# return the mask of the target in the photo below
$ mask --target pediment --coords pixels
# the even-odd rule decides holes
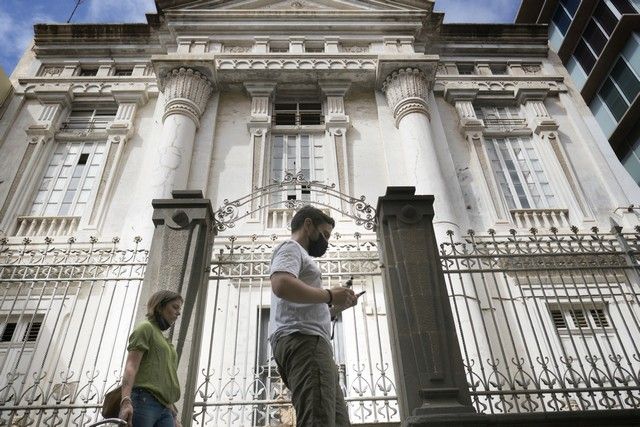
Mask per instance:
[[[393,0],[389,1],[379,0],[155,0],[158,11],[180,10],[225,11],[253,11],[257,10],[272,11],[372,11],[431,10],[434,2],[430,0]]]

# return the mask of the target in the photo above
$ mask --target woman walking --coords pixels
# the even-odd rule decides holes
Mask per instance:
[[[127,421],[132,427],[180,427],[174,403],[180,398],[180,389],[177,373],[178,360],[176,351],[169,339],[162,332],[167,330],[174,324],[181,312],[183,301],[181,295],[172,291],[164,290],[152,295],[147,303],[147,319],[136,326],[129,338],[128,353],[123,376],[120,418]]]

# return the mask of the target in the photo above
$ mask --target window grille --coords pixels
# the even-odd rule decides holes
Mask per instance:
[[[533,143],[529,137],[487,138],[487,150],[493,173],[505,199],[509,209],[544,209],[557,207],[556,199]]]
[[[81,216],[89,200],[93,188],[99,181],[99,175],[105,153],[106,145],[105,141],[74,142],[57,142],[54,152],[48,165],[45,170],[40,186],[37,191],[31,208],[30,215],[35,216]]]
[[[290,103],[275,103],[274,108],[274,116],[273,121],[274,125],[320,125],[324,123],[324,118],[322,112],[322,104],[319,102],[294,102]]]
[[[98,69],[96,68],[87,68],[81,67],[78,73],[79,76],[96,76],[98,71]]]
[[[114,73],[115,76],[132,76],[133,72],[133,67],[128,67],[124,68],[116,68],[115,72]]]
[[[325,51],[324,46],[309,46],[305,45],[305,52],[308,53],[322,53]]]
[[[287,45],[270,45],[269,48],[269,52],[272,53],[288,53],[289,51],[289,46]]]
[[[114,120],[119,106],[115,103],[109,103],[97,106],[89,105],[78,105],[73,107],[66,121],[61,124],[61,130],[99,130],[106,129],[109,123]]]

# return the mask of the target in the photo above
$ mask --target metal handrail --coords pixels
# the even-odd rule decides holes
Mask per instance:
[[[108,418],[88,425],[87,427],[96,427],[101,425],[112,424],[124,426],[128,425],[127,421],[117,418]]]

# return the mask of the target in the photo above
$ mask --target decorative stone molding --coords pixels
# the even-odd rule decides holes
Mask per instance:
[[[559,126],[557,122],[550,116],[542,100],[527,100],[524,104],[528,111],[533,117],[534,131],[538,133],[558,130]]]
[[[477,118],[473,104],[471,100],[461,100],[455,102],[455,108],[458,113],[460,122],[460,126],[466,131],[471,131],[481,129],[483,126],[483,121]]]
[[[530,64],[523,64],[522,67],[523,72],[527,74],[536,74],[540,73],[541,69],[540,65]]]
[[[328,129],[336,127],[345,128],[349,122],[349,118],[346,114],[344,104],[344,97],[349,89],[351,82],[344,80],[324,80],[319,82],[320,87],[327,100],[326,105],[327,106],[325,119],[325,123]]]
[[[266,69],[273,70],[296,69],[323,70],[327,69],[338,70],[364,70],[362,69],[375,70],[377,67],[377,61],[372,58],[355,59],[351,58],[324,58],[320,59],[310,58],[280,58],[276,57],[270,58],[244,58],[232,57],[230,58],[220,58],[215,60],[216,66],[219,70],[234,70],[257,69],[262,70]]]
[[[251,52],[253,48],[250,46],[226,46],[226,44],[223,48],[223,52],[226,53],[247,53]]]
[[[510,99],[522,101],[527,98],[530,94],[536,92],[543,93],[547,96],[556,95],[567,90],[561,78],[553,80],[549,79],[541,80],[512,80],[502,79],[498,80],[490,79],[478,79],[472,80],[452,79],[447,76],[440,76],[435,84],[434,93],[443,96],[449,101],[458,97],[458,93],[464,94],[475,90],[477,98],[493,98],[497,96]]]
[[[102,79],[103,81],[94,83],[88,82],[77,82],[71,78],[57,80],[56,83],[51,83],[51,80],[42,77],[26,79],[20,79],[20,83],[24,89],[16,91],[19,95],[23,93],[30,98],[39,98],[41,94],[46,93],[52,90],[63,91],[70,90],[71,96],[111,96],[114,90],[145,92],[149,95],[157,94],[157,85],[153,77],[149,77],[137,78],[146,81],[126,82],[115,82],[122,77],[109,76]]]
[[[59,124],[63,111],[70,106],[73,96],[70,85],[46,85],[39,89],[34,95],[42,105],[42,108],[36,122],[30,126],[26,132],[30,135],[39,135],[51,137],[57,128]]]
[[[250,129],[257,128],[264,128],[264,125],[269,125],[271,121],[270,110],[271,97],[276,86],[276,82],[248,82],[243,85],[251,97],[251,118],[248,124]]]
[[[45,66],[39,75],[42,77],[56,77],[61,75],[64,69],[64,67],[60,66]]]
[[[262,187],[267,169],[267,163],[266,158],[268,154],[267,143],[268,132],[271,125],[271,117],[270,113],[271,97],[276,87],[276,82],[262,81],[264,82],[248,82],[244,84],[245,88],[251,97],[251,117],[247,125],[250,133],[250,144],[252,148],[252,189]],[[257,205],[262,202],[257,198],[252,201],[252,209],[257,210]]]
[[[147,90],[130,90],[123,88],[112,88],[112,95],[118,103],[119,107],[115,117],[107,129],[108,133],[112,134],[116,133],[128,135],[133,131],[133,119],[138,107],[147,103],[149,98]]]
[[[396,126],[398,126],[401,119],[408,114],[416,112],[424,114],[430,118],[427,102],[429,87],[428,81],[424,73],[418,69],[414,68],[405,68],[395,71],[387,76],[382,86],[382,90],[386,95],[388,104],[393,110]]]
[[[176,114],[184,115],[192,119],[197,126],[199,126],[199,120],[205,108],[210,95],[213,89],[212,83],[203,75],[199,72],[189,68],[180,67],[173,70],[164,75],[160,82],[165,96],[165,112],[163,116],[163,123],[169,115]]]

